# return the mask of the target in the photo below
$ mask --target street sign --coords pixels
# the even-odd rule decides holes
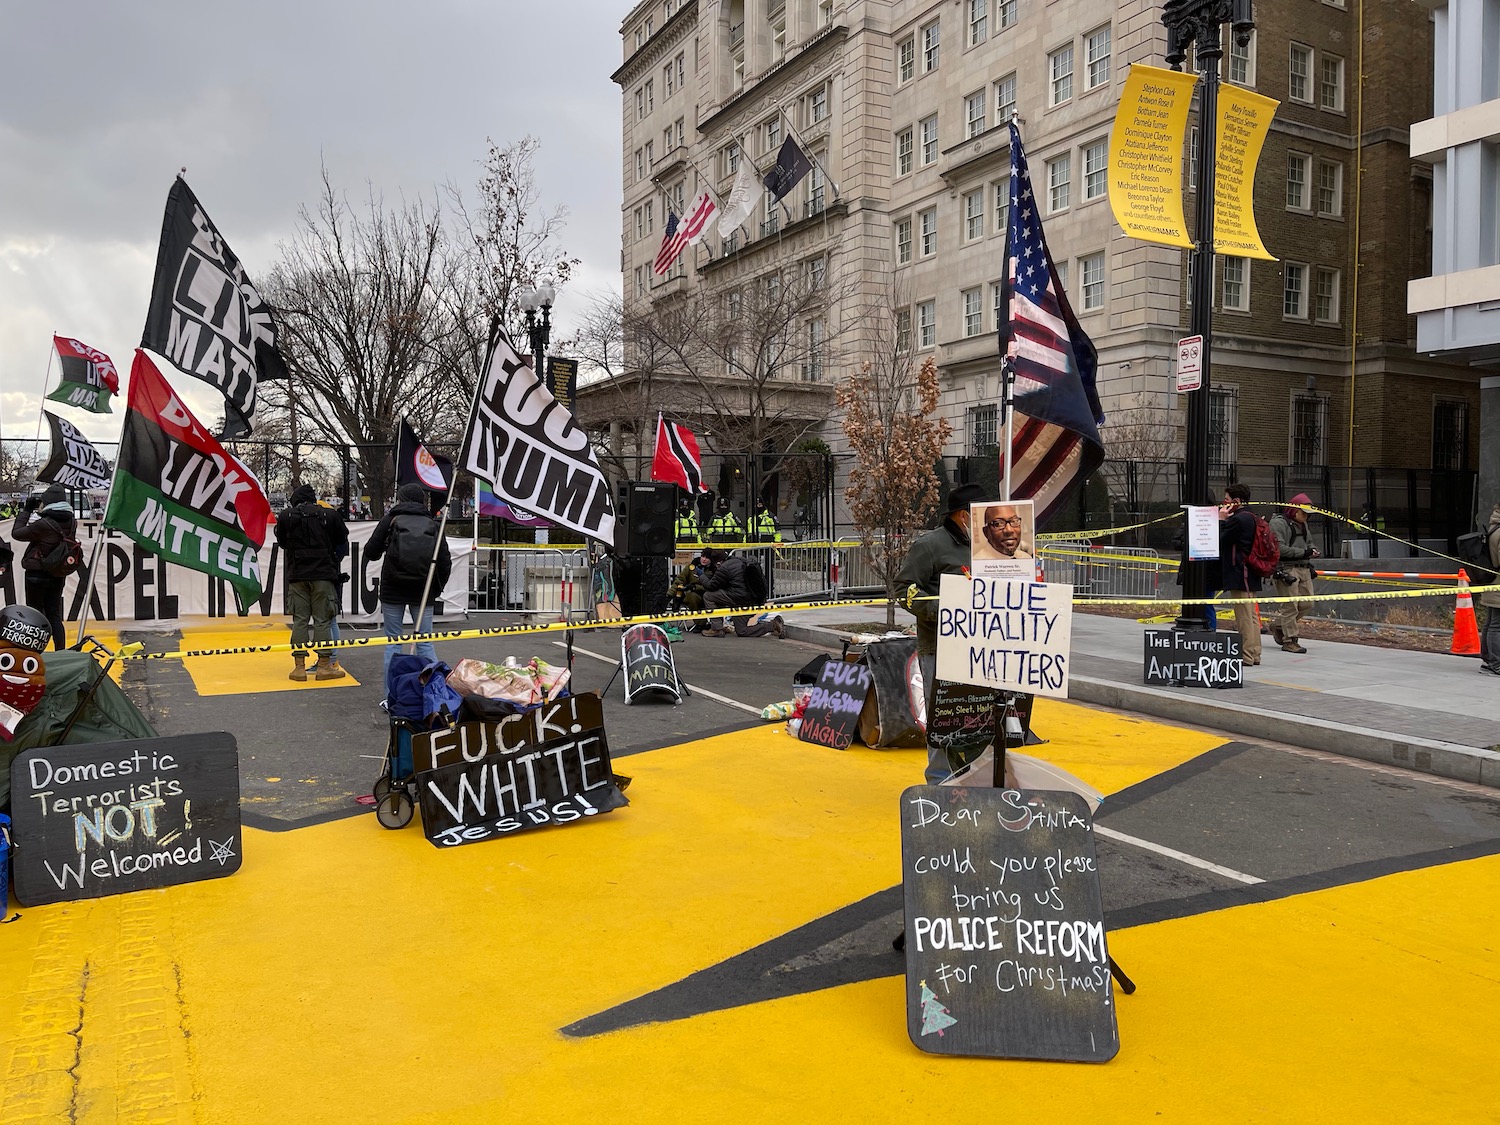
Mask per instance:
[[[1179,339],[1177,347],[1176,380],[1176,392],[1181,393],[1201,389],[1202,383],[1203,337],[1198,334]]]

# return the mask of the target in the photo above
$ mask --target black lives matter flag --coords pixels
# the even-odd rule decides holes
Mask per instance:
[[[48,411],[42,411],[51,429],[51,453],[48,462],[37,474],[37,479],[75,489],[97,489],[109,487],[112,470],[109,463],[75,426]]]
[[[285,379],[288,372],[278,350],[272,313],[184,180],[180,176],[171,187],[166,206],[152,294],[141,346],[157,352],[184,371],[217,387],[226,397],[224,436],[235,437],[250,433],[259,379]]]
[[[117,370],[108,355],[75,339],[54,335],[54,347],[60,360],[61,378],[59,386],[46,397],[50,400],[85,409],[95,413],[111,413],[110,398],[118,393],[119,383]]]
[[[497,338],[487,369],[477,389],[466,436],[460,453],[460,467],[492,486],[493,494],[510,505],[609,544],[614,543],[615,513],[608,483],[600,469],[587,436],[501,333]]]
[[[138,348],[130,377],[128,408],[119,451],[117,471],[103,523],[165,559],[228,582],[235,591],[241,614],[262,594],[262,583],[256,550],[264,543],[271,514],[268,500],[255,477],[202,426],[171,389],[152,355]]]

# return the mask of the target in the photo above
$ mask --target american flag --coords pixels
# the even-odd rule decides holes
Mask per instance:
[[[1104,420],[1095,385],[1097,352],[1078,322],[1065,295],[1058,287],[1017,125],[1010,123],[1012,169],[1007,268],[1004,298],[1006,313],[1000,332],[1000,351],[1014,367],[1015,414],[1012,443],[1012,498],[1035,500],[1038,529],[1058,509],[1074,485],[1084,482],[1102,462],[1104,453],[1097,426]]]
[[[666,274],[688,243],[696,244],[702,236],[707,222],[717,208],[708,192],[703,192],[685,221],[679,220],[676,214],[669,211],[664,237],[653,267],[655,274]]]

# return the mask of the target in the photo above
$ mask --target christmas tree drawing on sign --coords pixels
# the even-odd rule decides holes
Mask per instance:
[[[925,980],[920,982],[921,996],[922,1025],[921,1034],[925,1035],[935,1032],[942,1038],[944,1028],[956,1024],[957,1020],[949,1014],[945,1006],[940,1003],[934,993],[927,985]]]

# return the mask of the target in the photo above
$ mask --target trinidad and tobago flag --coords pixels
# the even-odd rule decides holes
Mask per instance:
[[[675,422],[669,422],[659,413],[651,476],[653,481],[674,483],[692,494],[708,491],[702,480],[701,456],[696,438],[690,429]]]
[[[145,349],[137,349],[129,381],[128,406],[117,459],[117,471],[103,523],[167,560],[230,583],[243,615],[264,589],[256,550],[264,544],[271,517],[270,504],[254,475],[227,451],[189,411],[162,375],[162,369],[177,370]]]

